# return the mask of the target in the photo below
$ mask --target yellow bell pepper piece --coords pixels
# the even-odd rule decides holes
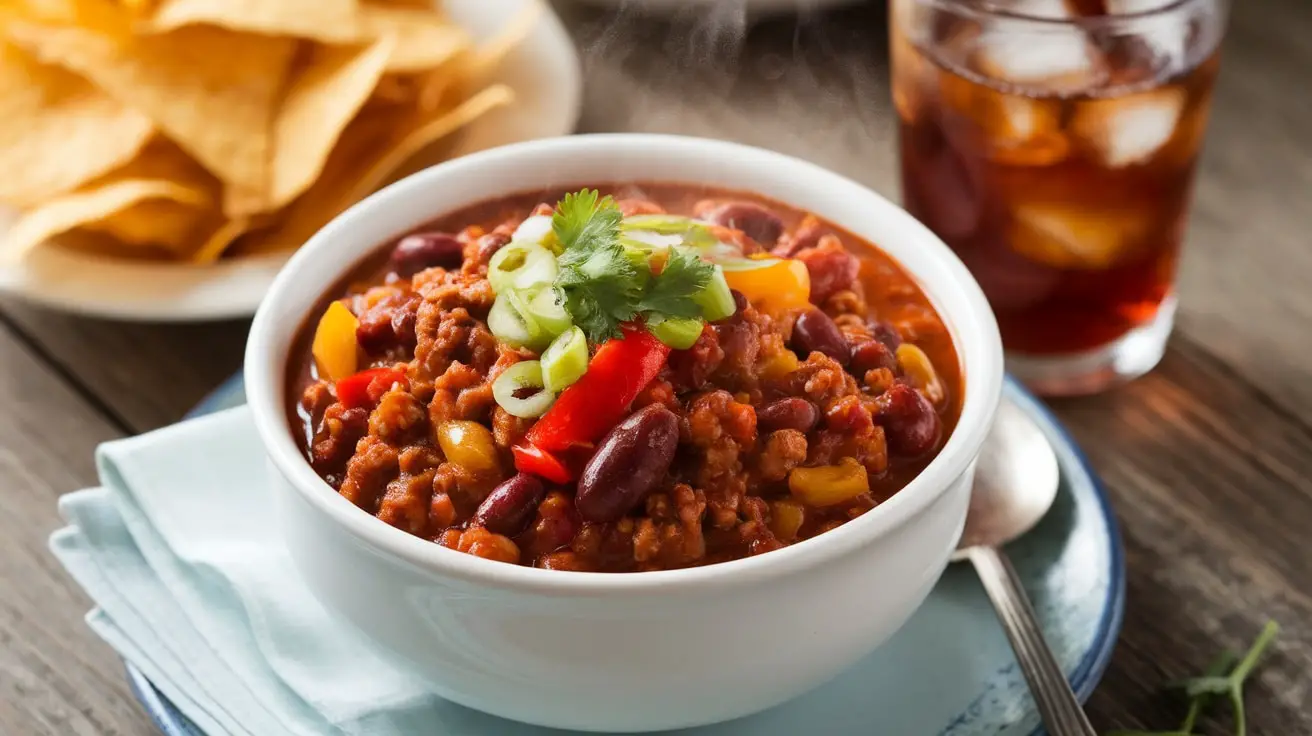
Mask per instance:
[[[462,420],[452,420],[440,423],[436,429],[437,440],[446,459],[450,462],[478,475],[496,475],[500,473],[500,462],[494,438],[490,430],[479,422]]]
[[[775,314],[791,309],[805,307],[809,304],[810,284],[809,272],[803,262],[793,259],[771,259],[775,262],[767,266],[740,270],[725,270],[725,277],[730,288],[739,291],[754,305],[766,313]]]
[[[805,507],[796,500],[786,498],[769,502],[770,516],[769,528],[778,540],[786,544],[794,541],[805,520]]]
[[[910,343],[903,343],[896,349],[896,360],[913,387],[919,389],[928,400],[936,406],[941,406],[946,398],[946,391],[929,357],[918,347]]]
[[[792,350],[785,350],[767,359],[758,366],[759,377],[768,381],[780,380],[796,371],[800,365],[800,361]]]
[[[866,468],[853,458],[846,457],[841,459],[838,465],[814,467],[801,467],[791,470],[788,480],[790,491],[794,497],[808,506],[815,507],[831,506],[848,501],[870,490]]]
[[[312,346],[312,354],[315,360],[320,378],[336,381],[351,375],[357,371],[358,361],[356,331],[359,325],[358,320],[346,306],[338,300],[330,304],[317,325]]]

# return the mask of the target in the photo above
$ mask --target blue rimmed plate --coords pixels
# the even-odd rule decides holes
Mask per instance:
[[[1029,736],[1040,731],[1037,710],[983,590],[969,566],[952,566],[911,621],[884,646],[837,679],[801,697],[760,714],[732,722],[680,732],[680,736],[788,736],[815,731],[821,723],[825,734],[872,734],[963,736]],[[1061,491],[1051,512],[1035,530],[1007,549],[1033,602],[1044,631],[1081,701],[1089,696],[1109,661],[1121,624],[1124,601],[1124,559],[1117,527],[1105,492],[1078,448],[1042,403],[1009,378],[1004,394],[1037,421],[1054,446],[1062,471]],[[129,680],[147,711],[166,736],[202,736],[197,728],[141,674],[129,666]],[[431,736],[560,736],[563,732],[520,725],[471,711],[459,731]],[[240,375],[222,385],[191,412],[195,416],[239,405],[246,399]]]

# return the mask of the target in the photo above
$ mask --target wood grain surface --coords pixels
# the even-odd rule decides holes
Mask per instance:
[[[1107,395],[1055,404],[1114,494],[1128,554],[1128,601],[1123,635],[1109,671],[1088,706],[1097,728],[1172,728],[1183,713],[1181,702],[1160,692],[1163,683],[1200,671],[1221,648],[1242,649],[1269,617],[1285,629],[1249,691],[1249,733],[1276,736],[1312,735],[1312,386],[1312,208],[1304,202],[1312,188],[1312,4],[1304,0],[1242,0],[1234,11],[1180,279],[1181,315],[1167,357],[1155,373]],[[0,734],[152,734],[152,728],[126,689],[120,661],[81,622],[89,603],[46,551],[45,538],[59,524],[54,505],[58,494],[95,482],[91,450],[99,441],[172,423],[218,382],[240,368],[245,322],[189,326],[130,325],[73,317],[0,300],[0,539]],[[581,130],[688,133],[758,144],[810,159],[896,197],[897,184],[882,2],[746,25],[730,0],[668,21],[562,3],[560,9],[582,48],[588,85]],[[1224,711],[1205,721],[1202,733],[1232,733]]]

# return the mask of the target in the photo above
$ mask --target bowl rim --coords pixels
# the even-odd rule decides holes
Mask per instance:
[[[257,311],[250,330],[245,357],[248,403],[263,446],[272,466],[308,504],[367,547],[425,573],[492,588],[555,596],[663,595],[675,591],[718,590],[763,582],[817,566],[871,543],[903,525],[943,495],[952,482],[972,465],[988,432],[1000,397],[1003,378],[1002,348],[996,320],[980,287],[954,253],[934,234],[898,206],[862,184],[804,160],[765,149],[718,140],[662,134],[609,133],[580,135],[524,142],[483,151],[433,166],[403,179],[361,201],[331,221],[301,247],[278,274]],[[864,200],[874,217],[889,217],[906,237],[918,241],[938,270],[949,274],[945,283],[927,283],[924,274],[898,261],[917,282],[951,329],[966,386],[960,421],[937,456],[892,498],[834,530],[770,553],[693,568],[635,573],[597,573],[554,571],[497,562],[454,551],[394,527],[361,510],[326,484],[313,470],[297,446],[283,401],[287,399],[285,383],[292,342],[276,340],[280,320],[292,319],[299,327],[333,280],[313,284],[298,276],[304,266],[327,253],[348,252],[356,243],[351,232],[391,202],[449,185],[488,167],[544,156],[568,161],[573,155],[608,153],[618,156],[644,147],[691,162],[715,161],[729,167],[778,166],[795,176]],[[951,289],[968,307],[948,314],[942,295]],[[358,255],[347,260],[338,272],[343,273],[360,260]],[[540,185],[531,176],[516,191]]]

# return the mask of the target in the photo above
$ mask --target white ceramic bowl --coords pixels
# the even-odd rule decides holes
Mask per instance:
[[[835,676],[889,638],[922,603],[946,565],[963,525],[975,462],[1000,396],[1003,357],[996,324],[978,285],[943,243],[904,211],[857,183],[798,159],[725,142],[655,135],[589,135],[524,143],[470,155],[418,173],[364,200],[324,228],[286,265],[255,316],[245,363],[248,399],[272,465],[276,499],[286,543],[305,580],[324,605],[350,622],[387,658],[428,681],[446,699],[507,718],[556,727],[605,731],[641,731],[697,725],[739,717],[785,701]],[[960,422],[938,457],[894,498],[851,522],[808,541],[760,556],[694,569],[626,574],[568,573],[508,565],[452,551],[394,528],[354,507],[319,478],[301,455],[287,418],[286,368],[293,339],[317,299],[365,253],[445,212],[520,190],[624,181],[688,182],[754,191],[823,217],[878,245],[904,265],[924,287],[954,336],[964,369],[965,397]]]

